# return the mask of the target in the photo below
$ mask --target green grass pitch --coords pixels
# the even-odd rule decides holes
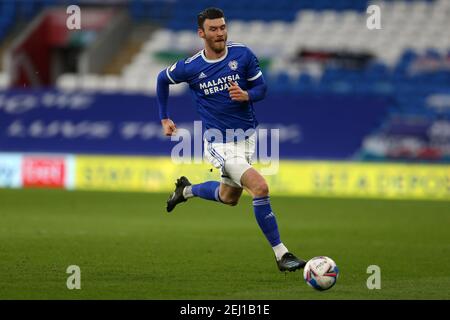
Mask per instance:
[[[179,206],[170,215],[165,212],[166,194],[84,192],[72,192],[52,190],[0,190],[0,299],[265,299],[450,299],[450,204],[446,202],[360,200],[272,197],[272,206],[277,217],[282,239],[291,251],[303,258],[326,255],[334,259],[340,268],[340,276],[335,287],[325,292],[318,292],[307,286],[300,272],[283,274],[277,270],[272,250],[257,225],[249,197],[243,197],[237,207],[230,207],[199,199],[193,199]],[[78,265],[81,269],[81,290],[68,290],[66,285],[68,265]],[[381,290],[369,290],[366,285],[368,265],[378,265],[381,269]]]

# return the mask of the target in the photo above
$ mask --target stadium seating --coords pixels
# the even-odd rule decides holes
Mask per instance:
[[[340,11],[349,10],[356,10],[362,12],[366,10],[368,1],[366,0],[357,1],[349,0],[283,0],[273,1],[269,0],[251,1],[230,1],[220,0],[214,2],[214,5],[223,9],[230,20],[259,20],[267,22],[276,20],[290,22],[294,21],[296,12],[300,10],[315,10],[319,11],[328,10]],[[166,22],[166,27],[173,30],[193,29],[192,18],[199,12],[206,7],[211,5],[211,1],[205,0],[193,0],[173,1],[170,6],[167,1],[151,1],[133,0],[130,4],[130,11],[135,19],[158,19]],[[171,11],[172,15],[167,13]]]
[[[259,57],[270,62],[267,71],[269,79],[276,79],[279,73],[288,74],[290,87],[293,91],[304,90],[301,74],[306,74],[315,79],[322,77],[321,81],[307,82],[318,86],[314,89],[319,91],[337,88],[338,91],[343,89],[342,81],[353,81],[359,84],[362,79],[373,85],[360,87],[356,85],[357,91],[366,90],[384,93],[391,92],[396,79],[411,80],[402,76],[420,53],[433,49],[435,57],[445,57],[450,47],[450,38],[446,36],[446,31],[450,25],[450,2],[443,0],[438,1],[415,1],[377,2],[383,9],[382,30],[367,30],[366,25],[367,14],[354,1],[302,1],[302,6],[292,21],[277,19],[272,20],[261,17],[256,20],[235,20],[232,13],[240,8],[237,4],[228,11],[230,40],[246,43]],[[206,5],[201,1],[193,3],[188,1],[178,3],[172,15],[183,14],[175,20],[190,24],[182,28],[163,28],[154,33],[144,45],[142,51],[123,72],[122,79],[135,77],[141,79],[146,91],[151,86],[158,71],[176,59],[169,60],[168,54],[183,56],[195,53],[202,45],[196,34],[194,16],[194,11]],[[368,52],[374,56],[373,66],[347,76],[348,70],[336,70],[336,77],[330,80],[326,75],[333,66],[318,66],[313,62],[298,64],[291,60],[300,49],[308,49],[344,52]],[[133,15],[138,11],[143,14],[158,2],[132,1],[130,7]],[[284,1],[278,8],[291,8],[297,6],[288,1]],[[441,74],[438,78],[432,78],[435,83],[447,80],[446,76]],[[426,27],[422,27],[425,17],[429,20]],[[166,59],[160,59],[160,53],[166,53]],[[333,84],[337,79],[341,85]],[[230,6],[224,3],[225,10]],[[170,18],[166,24],[171,25]],[[242,1],[243,6],[249,3]]]
[[[64,0],[28,0],[24,1],[10,0],[2,0],[0,3],[0,42],[6,37],[9,31],[13,28],[16,21],[29,21],[44,8],[61,4],[66,4],[66,5],[79,3],[79,0],[68,1]]]
[[[447,142],[436,134],[432,137],[427,133],[438,125],[434,132],[447,132],[441,121],[449,121],[450,107],[434,107],[427,99],[434,94],[448,94],[450,85],[450,0],[388,1],[320,0],[237,1],[233,2],[218,0],[214,5],[224,9],[228,20],[230,40],[247,44],[259,58],[272,93],[294,94],[331,92],[341,94],[360,94],[388,96],[392,97],[392,111],[377,131],[366,139],[364,157],[370,158],[380,146],[380,141],[389,141],[388,145],[398,147],[399,143],[390,142],[414,137],[416,144],[406,143],[404,148],[435,145],[445,146]],[[196,14],[211,3],[206,0],[161,1],[131,0],[128,6],[130,14],[136,22],[149,21],[158,22],[162,27],[152,34],[143,45],[141,50],[118,76],[65,74],[58,79],[57,87],[67,90],[96,90],[104,92],[124,92],[155,95],[157,74],[176,60],[193,54],[202,48],[202,43],[196,33]],[[36,8],[61,2],[55,0],[29,2],[3,1],[0,5],[0,39],[12,24],[14,15],[31,16]],[[380,30],[369,30],[366,26],[367,16],[366,9],[369,4],[380,5],[382,14]],[[184,94],[188,88],[184,85],[171,86],[171,94]],[[413,157],[430,156],[422,151],[406,153]],[[411,125],[411,118],[418,119],[427,125]],[[6,75],[0,75],[0,87],[8,81]]]

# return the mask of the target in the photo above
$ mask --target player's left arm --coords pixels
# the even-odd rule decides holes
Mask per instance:
[[[247,47],[247,74],[248,76],[247,81],[248,93],[250,101],[255,102],[259,101],[265,98],[267,90],[267,86],[265,81],[264,76],[260,67],[258,59],[252,51]]]
[[[249,81],[248,85],[248,89],[247,91],[249,96],[249,100],[253,102],[256,102],[261,100],[265,98],[267,91],[267,86],[263,75],[261,74],[262,75],[253,81]]]
[[[262,100],[266,95],[267,90],[267,86],[265,82],[262,76],[252,82],[249,82],[248,86],[248,90],[242,90],[236,82],[230,82],[229,92],[230,96],[233,101],[237,101],[242,102],[249,101],[256,102]]]
[[[246,101],[256,102],[261,100],[265,98],[267,90],[267,86],[264,77],[260,68],[258,60],[251,50],[247,48],[247,63],[246,67],[249,78],[247,80],[247,90],[244,90],[239,87],[237,83],[233,82],[231,84],[229,91],[231,99],[235,101],[245,102]]]

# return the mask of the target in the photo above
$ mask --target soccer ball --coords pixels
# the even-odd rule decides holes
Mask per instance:
[[[334,286],[338,277],[339,272],[338,268],[336,264],[331,258],[324,256],[319,256],[313,258],[308,261],[304,268],[304,278],[308,285],[317,290],[322,291],[327,290]]]

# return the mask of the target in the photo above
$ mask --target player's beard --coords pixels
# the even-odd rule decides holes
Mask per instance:
[[[223,41],[217,42],[217,40],[215,39],[213,40],[212,38],[209,42],[209,45],[212,50],[217,54],[223,53],[222,52],[225,50],[226,46],[227,36],[224,36]]]

